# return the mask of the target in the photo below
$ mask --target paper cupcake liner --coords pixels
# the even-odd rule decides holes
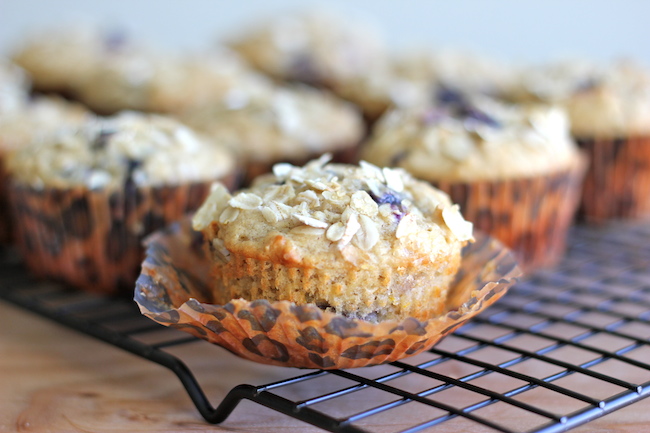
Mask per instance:
[[[122,191],[109,192],[78,187],[67,189],[46,188],[39,190],[17,183],[10,184],[10,206],[15,226],[17,245],[29,270],[38,277],[57,279],[87,291],[109,294],[133,288],[144,254],[141,242],[146,235],[165,226],[199,207],[209,192],[211,181],[175,186],[126,188]],[[226,184],[232,182],[234,174],[225,179]]]
[[[267,292],[269,301],[286,300],[301,304],[313,303],[322,307],[326,306],[337,312],[362,318],[372,316],[382,319],[411,316],[420,319],[424,319],[444,312],[446,294],[461,258],[451,254],[437,260],[449,262],[412,267],[406,273],[394,272],[384,267],[372,267],[358,266],[351,269],[342,266],[336,267],[321,266],[317,268],[281,265],[277,260],[261,260],[251,255],[231,252],[228,263],[213,263],[211,275],[218,280],[218,294],[212,301],[225,304],[232,299],[242,296],[248,299],[262,298]],[[381,282],[382,287],[377,290],[358,286],[358,281]],[[412,288],[414,279],[420,283],[417,288]],[[406,268],[411,264],[404,260],[401,265]],[[266,286],[268,281],[272,282],[272,292]],[[344,296],[352,292],[355,296]],[[378,297],[377,292],[385,295]],[[352,282],[349,287],[346,282]]]
[[[436,182],[435,186],[450,194],[452,201],[459,204],[465,219],[474,223],[475,228],[490,234],[512,249],[523,269],[529,271],[542,267],[552,266],[561,260],[564,253],[567,233],[576,212],[580,195],[581,186],[586,168],[586,158],[582,155],[571,164],[568,169],[543,176],[495,181],[479,181],[470,183],[452,182]]]
[[[9,210],[8,195],[8,188],[9,178],[4,165],[4,156],[0,154],[0,245],[5,244],[9,244],[14,240],[12,235],[13,231],[11,221],[11,215]]]
[[[390,362],[422,352],[500,298],[521,274],[513,255],[497,241],[479,233],[476,242],[463,249],[463,260],[457,277],[451,288],[444,314],[421,321],[414,318],[373,323],[321,310],[315,304],[299,305],[286,301],[270,302],[264,300],[246,301],[242,299],[233,300],[224,305],[213,305],[209,286],[210,258],[203,245],[201,233],[192,231],[187,221],[182,221],[148,238],[147,256],[136,284],[135,299],[144,315],[161,324],[183,330],[222,347],[243,358],[261,363],[290,367],[325,369],[362,367]]]
[[[650,216],[650,136],[613,139],[577,139],[578,144],[587,153],[591,160],[590,168],[586,174],[579,212],[579,218],[591,223],[600,223],[614,219],[636,219]]]

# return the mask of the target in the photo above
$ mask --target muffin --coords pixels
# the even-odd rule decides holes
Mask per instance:
[[[426,80],[412,79],[399,74],[389,62],[378,64],[373,68],[360,75],[347,77],[338,81],[333,85],[332,90],[336,95],[358,106],[362,112],[367,124],[371,126],[383,114],[390,109],[395,107],[402,108],[417,106],[425,103],[429,100],[432,90],[432,83]]]
[[[433,49],[429,50],[419,49],[396,55],[392,61],[395,74],[406,80],[417,82],[424,82],[462,90],[467,93],[494,96],[499,96],[503,94],[509,89],[516,78],[517,68],[510,64],[491,58],[480,56],[475,53],[452,49]]]
[[[567,118],[561,109],[544,106],[517,106],[504,104],[487,98],[471,97],[440,87],[437,96],[438,105],[393,111],[384,116],[375,127],[362,155],[367,160],[378,165],[404,168],[417,178],[428,181],[450,194],[453,201],[459,203],[465,217],[479,229],[490,233],[512,248],[523,266],[529,270],[553,264],[561,257],[568,227],[574,212],[585,163],[569,134]]]
[[[327,92],[304,86],[278,87],[262,92],[242,94],[240,98],[205,105],[186,112],[179,116],[185,123],[215,139],[231,145],[244,160],[246,183],[260,174],[269,172],[274,163],[284,161],[300,165],[327,152],[333,152],[337,161],[350,163],[355,159],[357,149],[365,130],[361,116],[353,106],[340,100]]]
[[[320,87],[333,87],[337,81],[364,75],[379,61],[385,56],[384,44],[377,32],[368,25],[322,11],[283,16],[252,27],[227,43],[255,68],[280,81],[296,81]]]
[[[60,130],[79,126],[90,119],[92,115],[84,108],[77,104],[71,103],[57,97],[37,97],[29,100],[25,94],[24,98],[12,104],[13,108],[4,110],[8,106],[3,106],[0,113],[0,243],[8,243],[12,238],[11,219],[9,214],[8,195],[8,179],[5,167],[5,161],[10,153],[28,146],[30,142],[54,134]]]
[[[460,265],[462,247],[472,239],[472,225],[464,220],[447,195],[425,183],[414,179],[402,170],[382,169],[367,163],[358,166],[329,163],[327,155],[300,167],[284,163],[275,165],[271,174],[257,178],[251,187],[230,195],[224,186],[217,184],[193,218],[194,229],[202,232],[212,254],[212,283],[215,303],[224,304],[234,299],[278,301],[289,301],[299,305],[314,304],[327,311],[372,322],[411,317],[421,320],[443,313],[448,289]]]
[[[369,124],[371,125],[390,108],[408,108],[432,102],[438,87],[457,89],[466,93],[499,96],[509,89],[513,80],[515,67],[469,53],[452,50],[419,50],[390,55],[376,61],[373,67],[356,76],[349,76],[336,82],[332,90],[339,96],[356,104],[361,108]]]
[[[34,91],[43,92],[52,92],[62,94],[66,96],[74,96],[79,83],[92,74],[102,59],[133,48],[125,32],[119,29],[103,29],[89,25],[72,25],[67,27],[53,28],[33,35],[21,43],[15,50],[12,56],[13,61],[26,70],[32,79]]]
[[[234,159],[227,149],[196,134],[190,129],[174,120],[159,116],[126,112],[114,117],[90,121],[79,127],[37,140],[13,153],[8,160],[7,167],[10,177],[10,208],[16,224],[17,242],[29,269],[38,276],[58,279],[88,291],[114,293],[123,288],[132,288],[142,259],[141,238],[147,234],[197,208],[206,196],[213,181],[222,180],[228,184],[234,175]]]
[[[533,69],[522,79],[517,90],[513,92],[513,99],[553,101],[565,107],[570,119],[572,134],[580,147],[584,149],[591,161],[585,180],[581,202],[580,215],[589,222],[600,223],[615,219],[645,218],[650,216],[650,74],[639,66],[629,62],[621,62],[603,67],[583,62],[574,61],[556,63]]]
[[[104,114],[110,114],[123,110],[136,110],[159,113],[180,113],[194,107],[210,103],[225,103],[225,101],[235,101],[247,95],[266,91],[272,87],[268,79],[252,71],[233,53],[226,50],[215,50],[200,54],[178,54],[131,50],[102,59],[95,70],[80,82],[77,91],[77,98],[95,111]]]

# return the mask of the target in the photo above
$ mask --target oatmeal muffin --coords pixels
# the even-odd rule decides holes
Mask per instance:
[[[227,43],[255,68],[280,81],[297,81],[321,87],[333,87],[337,81],[363,75],[385,56],[384,44],[375,30],[359,22],[351,22],[348,18],[334,15],[323,11],[283,16],[258,25]]]
[[[335,94],[343,99],[351,102],[360,108],[368,125],[372,125],[378,118],[388,110],[395,107],[404,108],[425,104],[429,99],[432,92],[432,83],[426,80],[412,79],[399,74],[388,61],[377,65],[372,69],[363,74],[349,77],[338,81],[332,86],[332,90]]]
[[[145,235],[194,210],[202,203],[213,181],[223,180],[228,184],[233,175],[234,161],[230,152],[225,148],[196,134],[187,127],[170,118],[126,112],[115,117],[90,121],[80,127],[63,131],[35,141],[13,153],[8,159],[7,167],[10,177],[10,209],[16,222],[17,242],[31,271],[40,276],[57,278],[89,291],[111,293],[126,287],[132,288],[142,259],[141,239]]]
[[[223,185],[215,184],[209,197],[192,219],[195,230],[202,231],[213,255],[212,275],[216,302],[223,304],[235,299],[278,301],[285,300],[301,305],[314,304],[325,310],[369,321],[378,321],[411,317],[423,320],[442,313],[447,291],[460,265],[462,247],[472,239],[472,225],[464,220],[447,195],[425,183],[415,180],[402,170],[382,169],[364,162],[359,166],[329,163],[326,155],[300,168],[286,163],[275,165],[271,174],[257,178],[251,187],[231,195]]]
[[[569,134],[567,118],[561,109],[544,106],[512,106],[484,98],[471,97],[440,87],[437,96],[437,105],[389,112],[376,126],[362,156],[370,162],[380,165],[404,168],[416,177],[430,182],[448,192],[454,201],[460,204],[464,215],[480,229],[492,234],[514,250],[525,267],[531,269],[539,265],[550,265],[560,258],[567,229],[574,212],[584,164],[576,146]]]
[[[180,118],[187,124],[215,139],[229,144],[238,152],[245,164],[245,176],[249,181],[259,174],[270,172],[273,163],[285,161],[300,165],[326,152],[334,152],[337,161],[350,162],[356,157],[356,151],[365,131],[361,116],[353,106],[340,100],[327,92],[304,86],[276,87],[267,91],[257,92],[238,99],[201,106],[183,113]]]
[[[124,31],[119,29],[103,29],[89,25],[74,25],[64,28],[55,28],[34,34],[17,47],[11,58],[29,73],[33,81],[34,90],[41,92],[53,92],[71,96],[75,95],[78,84],[92,74],[100,62],[105,58],[132,49],[132,44]]]
[[[505,93],[512,85],[516,78],[518,69],[513,65],[490,58],[484,57],[471,52],[451,49],[433,49],[427,50],[421,49],[411,51],[395,56],[392,61],[395,74],[406,80],[441,85],[446,87],[459,89],[466,93],[499,96]]]
[[[512,98],[524,101],[537,100],[552,101],[563,106],[569,115],[572,134],[580,147],[584,149],[591,161],[585,180],[582,197],[580,214],[589,222],[604,222],[612,219],[629,218],[642,218],[650,216],[650,73],[639,66],[629,62],[621,62],[606,66],[597,66],[584,62],[573,61],[557,63],[531,69],[526,76],[522,77],[516,90],[512,92]]]
[[[26,93],[23,98],[13,102],[10,110],[6,104],[0,110],[0,242],[9,242],[12,236],[11,221],[8,202],[8,178],[5,168],[5,161],[9,154],[26,146],[31,142],[56,133],[60,130],[77,127],[89,120],[92,116],[90,112],[80,105],[68,102],[57,97],[39,97],[28,99]],[[5,103],[6,99],[0,103]]]
[[[358,75],[345,77],[334,84],[333,90],[337,95],[358,105],[371,125],[390,108],[406,108],[431,103],[439,87],[455,89],[471,94],[499,96],[505,93],[506,89],[510,89],[515,75],[513,66],[465,52],[452,50],[419,50],[385,56],[383,59],[377,59],[372,67]]]
[[[111,114],[126,109],[160,113],[180,113],[194,107],[212,103],[235,103],[248,95],[268,91],[272,86],[267,78],[252,71],[233,53],[224,49],[198,54],[183,54],[161,53],[150,50],[124,52],[101,61],[95,71],[80,82],[76,95],[80,100],[97,112],[104,114]]]

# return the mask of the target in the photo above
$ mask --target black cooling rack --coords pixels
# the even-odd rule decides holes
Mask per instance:
[[[401,432],[435,431],[441,427],[507,432],[558,432],[568,430],[642,399],[650,394],[650,307],[650,223],[625,225],[617,224],[602,228],[577,227],[572,230],[567,257],[556,270],[540,272],[515,286],[502,300],[428,352],[386,366],[337,371],[296,371],[296,377],[260,386],[237,385],[215,407],[183,359],[170,353],[169,349],[190,343],[209,344],[174,332],[152,344],[143,343],[136,336],[150,331],[166,329],[140,316],[131,300],[99,297],[77,292],[60,285],[33,281],[19,264],[5,256],[0,265],[0,297],[8,301],[169,368],[177,375],[202,416],[210,423],[219,423],[225,420],[244,398],[326,430],[336,432],[392,432],[390,418],[408,419],[413,425]],[[329,386],[323,393],[315,384],[324,380],[341,386]]]

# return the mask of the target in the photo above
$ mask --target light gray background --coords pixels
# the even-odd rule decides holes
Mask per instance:
[[[314,6],[363,17],[381,29],[390,45],[398,49],[411,46],[425,46],[461,48],[505,60],[520,62],[534,62],[561,57],[578,56],[601,62],[624,56],[635,58],[646,66],[650,66],[650,1],[644,0],[364,0],[349,1],[341,0],[318,1],[296,0],[84,0],[0,0],[0,53],[7,53],[16,42],[31,30],[79,20],[88,20],[124,26],[138,38],[150,41],[159,46],[180,49],[204,47],[218,38],[230,34],[264,16],[305,9]]]

